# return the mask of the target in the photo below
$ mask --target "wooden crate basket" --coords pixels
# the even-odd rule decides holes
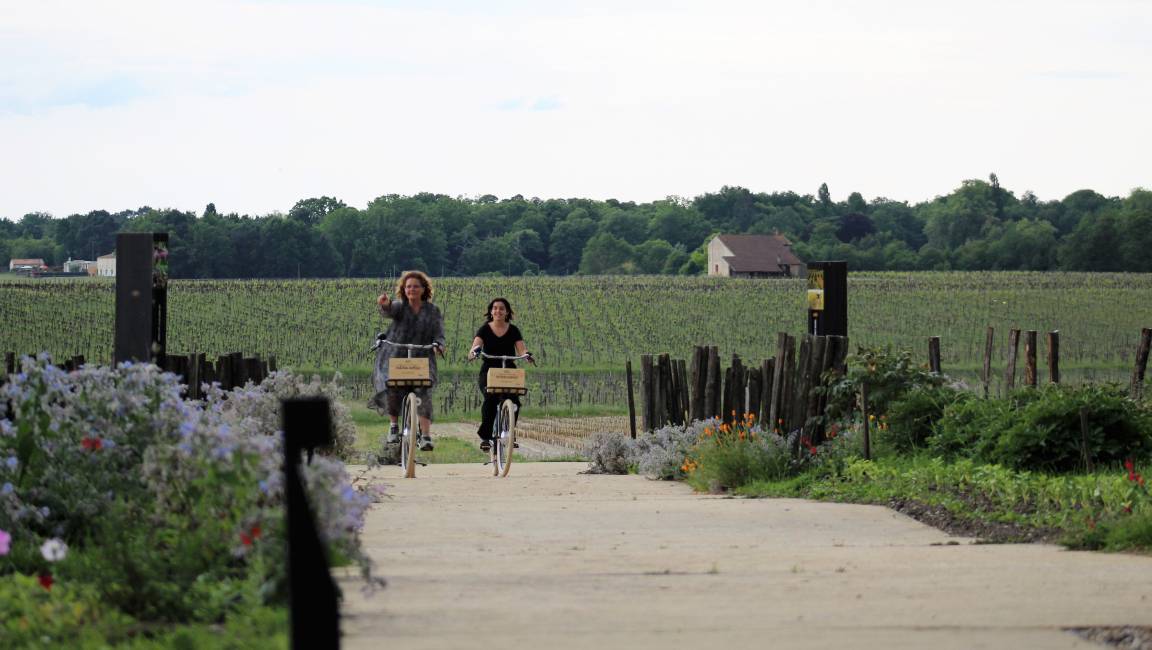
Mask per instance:
[[[490,368],[487,373],[486,392],[490,394],[512,394],[523,395],[527,393],[525,371],[521,369],[507,368]]]
[[[390,387],[426,387],[432,385],[430,373],[429,360],[425,358],[414,358],[396,357],[389,360],[388,374],[389,378],[386,384]]]

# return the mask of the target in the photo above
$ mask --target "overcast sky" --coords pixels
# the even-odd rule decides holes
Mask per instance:
[[[289,210],[298,199],[327,195],[361,208],[380,194],[430,192],[469,197],[482,195],[653,201],[673,194],[690,198],[726,185],[814,194],[824,181],[838,201],[852,192],[914,202],[949,193],[963,180],[997,174],[1004,188],[1050,200],[1087,187],[1113,197],[1152,184],[1152,0],[809,1],[643,0],[326,1],[0,0],[0,218],[42,210],[60,218],[79,211],[169,207],[200,212],[211,201],[219,211],[257,215]]]

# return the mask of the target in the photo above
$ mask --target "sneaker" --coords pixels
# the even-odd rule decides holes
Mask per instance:
[[[386,444],[397,444],[400,442],[400,438],[397,424],[391,424],[386,440]]]
[[[480,443],[480,450],[484,452],[490,452],[492,445],[491,440],[487,439],[483,439]]]
[[[429,435],[422,435],[419,440],[419,449],[422,451],[433,451],[434,447],[433,441]]]

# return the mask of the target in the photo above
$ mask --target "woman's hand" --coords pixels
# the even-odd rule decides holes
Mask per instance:
[[[390,301],[387,293],[383,293],[378,297],[377,302],[378,306],[383,307],[390,305]]]

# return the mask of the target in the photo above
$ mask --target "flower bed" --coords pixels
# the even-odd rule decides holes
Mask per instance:
[[[92,602],[136,621],[169,623],[218,622],[243,609],[284,602],[286,582],[282,436],[278,408],[281,397],[332,393],[334,385],[305,381],[289,373],[275,373],[261,386],[225,392],[213,387],[203,401],[183,401],[176,377],[148,364],[125,363],[115,368],[89,366],[67,373],[42,356],[22,359],[21,369],[0,390],[0,581],[34,576],[43,590],[90,594]],[[337,439],[334,449],[316,456],[303,472],[310,501],[334,563],[356,562],[370,577],[370,566],[358,538],[365,512],[376,496],[351,487],[337,453],[350,449],[354,428],[343,409],[333,400]],[[0,598],[0,609],[12,601]],[[17,612],[3,611],[7,620]]]

